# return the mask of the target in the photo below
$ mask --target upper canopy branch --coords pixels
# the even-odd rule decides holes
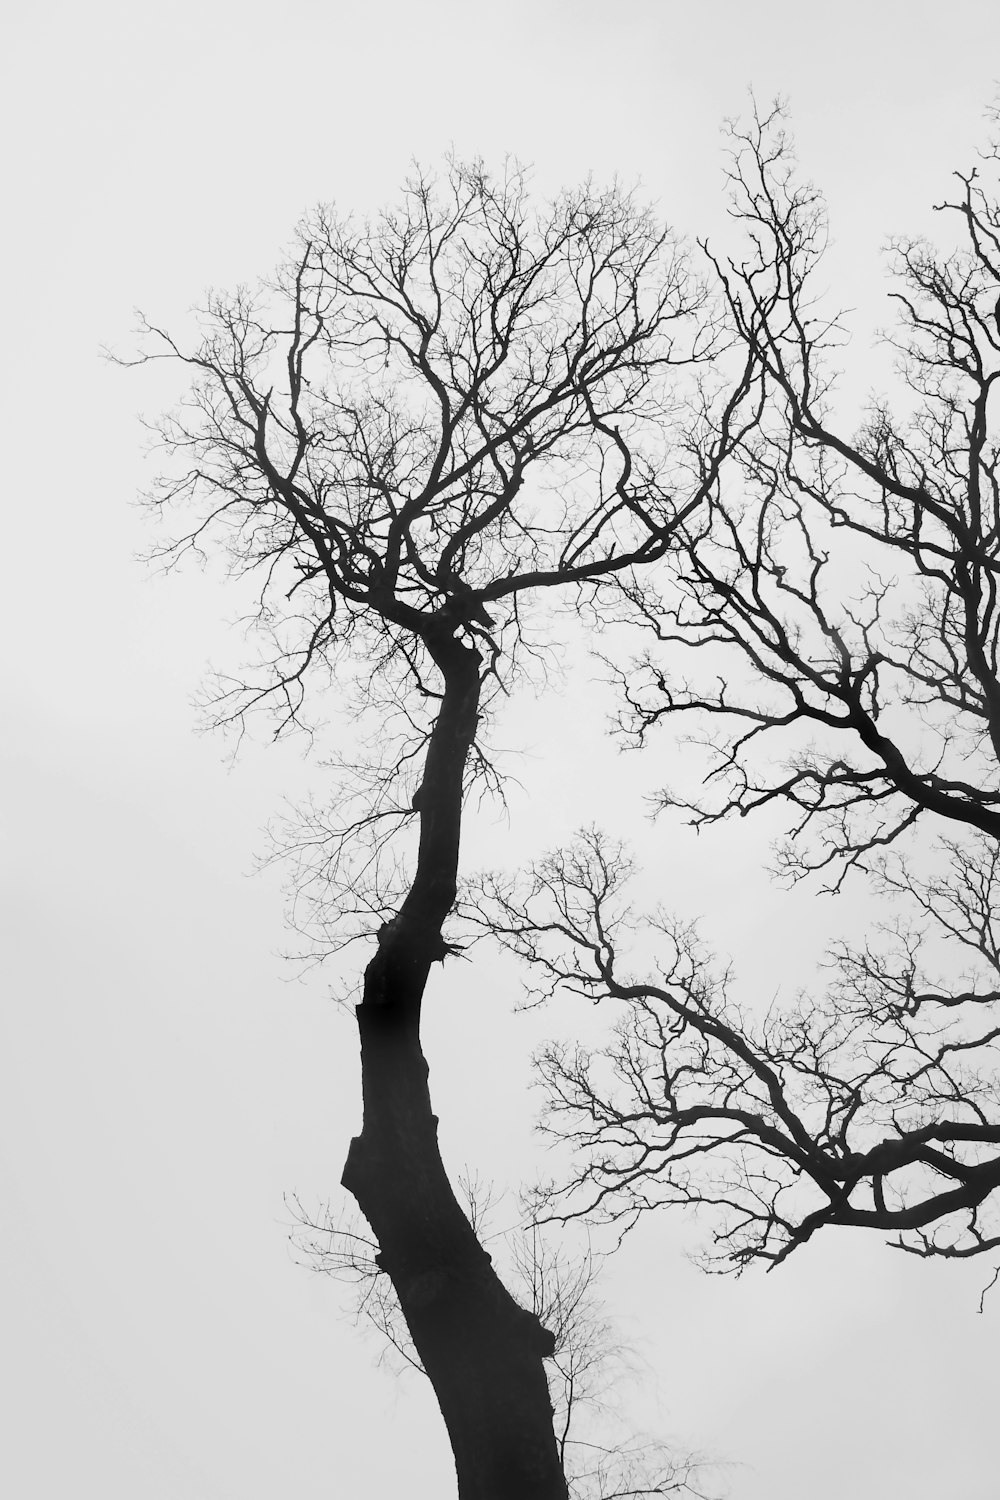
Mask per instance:
[[[900,1236],[905,1248],[926,1247],[926,1237],[913,1235],[934,1224],[936,1245],[959,1250],[972,1243],[1000,1179],[1000,1102],[990,1069],[1000,1036],[996,986],[969,991],[963,1012],[944,1006],[917,963],[918,945],[905,950],[905,1002],[891,949],[837,955],[831,993],[750,1024],[730,999],[730,976],[715,969],[692,930],[657,913],[630,913],[626,889],[631,867],[620,847],[592,830],[535,865],[522,881],[485,877],[464,894],[464,916],[525,960],[539,999],[563,989],[614,1004],[618,1015],[611,1040],[599,1053],[549,1043],[536,1060],[547,1098],[546,1128],[574,1146],[577,1161],[548,1211],[629,1224],[648,1207],[684,1203],[712,1204],[721,1223],[714,1236],[720,1256],[737,1270],[755,1257],[775,1264],[826,1224],[875,1228]],[[646,969],[625,971],[619,950],[632,928],[654,934],[658,943]]]
[[[956,204],[965,242],[944,255],[922,240],[898,239],[890,246],[898,281],[898,326],[891,337],[911,399],[909,412],[897,415],[885,398],[873,399],[859,432],[848,438],[835,419],[830,368],[841,320],[821,316],[812,288],[826,237],[825,209],[816,190],[798,182],[778,113],[733,130],[733,214],[746,230],[750,250],[742,260],[714,264],[743,346],[760,362],[769,405],[741,444],[731,476],[691,518],[654,590],[643,577],[628,586],[634,614],[668,649],[647,654],[638,671],[623,673],[627,728],[639,736],[677,712],[688,715],[712,759],[706,785],[724,789],[720,799],[666,793],[703,821],[785,800],[795,811],[792,840],[782,857],[789,873],[840,863],[843,870],[898,837],[925,813],[1000,838],[1000,459],[993,417],[1000,366],[1000,278],[991,246],[1000,226],[994,152],[981,174],[963,177],[964,198]],[[679,669],[687,651],[692,675]]]

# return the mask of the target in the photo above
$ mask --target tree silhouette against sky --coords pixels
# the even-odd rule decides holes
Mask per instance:
[[[757,411],[756,350],[745,351],[725,381],[719,364],[728,336],[717,304],[672,235],[626,194],[585,187],[536,206],[517,167],[493,177],[477,164],[450,163],[441,178],[413,177],[399,207],[358,226],[322,207],[302,223],[297,248],[270,284],[208,298],[192,348],[149,323],[142,358],[177,360],[191,372],[192,390],[159,432],[176,461],[151,499],[158,508],[192,510],[196,518],[162,553],[168,562],[218,549],[256,589],[257,669],[219,684],[215,712],[230,724],[261,708],[276,712],[278,732],[306,721],[310,694],[332,684],[373,732],[368,753],[343,764],[337,823],[323,825],[318,842],[329,946],[367,935],[373,946],[358,1010],[365,1119],[349,1153],[343,1179],[369,1222],[420,1362],[431,1380],[447,1425],[462,1497],[545,1497],[565,1495],[543,1362],[555,1349],[554,1335],[505,1290],[452,1188],[439,1153],[420,1035],[420,1009],[431,967],[455,951],[442,931],[455,900],[463,800],[476,778],[495,779],[482,731],[494,693],[508,691],[539,649],[533,621],[551,591],[595,608],[614,581],[655,564],[717,486],[721,464]],[[485,1067],[486,1037],[469,1069]]]

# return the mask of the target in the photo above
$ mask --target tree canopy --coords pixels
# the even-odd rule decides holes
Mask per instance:
[[[897,354],[903,397],[873,397],[859,430],[846,436],[838,422],[835,384],[843,324],[815,289],[827,227],[820,194],[798,181],[779,113],[732,132],[733,211],[748,233],[747,255],[714,263],[736,329],[761,370],[767,393],[761,420],[739,443],[723,483],[684,524],[682,537],[656,572],[622,583],[622,617],[654,642],[617,669],[624,731],[652,754],[656,735],[683,724],[702,753],[703,783],[693,793],[664,788],[658,806],[704,829],[765,810],[788,810],[787,835],[776,850],[776,873],[839,892],[848,876],[893,899],[892,914],[857,947],[842,943],[828,956],[831,984],[784,1009],[736,1003],[731,982],[683,920],[652,911],[639,919],[625,893],[631,865],[620,843],[591,831],[519,880],[482,882],[474,914],[534,967],[539,994],[561,986],[618,1003],[614,1040],[598,1055],[555,1043],[538,1058],[551,1127],[578,1148],[560,1208],[627,1223],[660,1204],[705,1204],[716,1211],[715,1247],[722,1265],[776,1264],[827,1224],[875,1228],[918,1255],[968,1256],[999,1249],[1000,1130],[997,893],[1000,780],[997,581],[1000,570],[1000,495],[994,388],[1000,374],[1000,213],[997,147],[989,148],[938,209],[958,233],[945,251],[917,238],[890,243],[897,324],[886,337]],[[638,921],[663,941],[651,967],[633,973],[627,929]]]

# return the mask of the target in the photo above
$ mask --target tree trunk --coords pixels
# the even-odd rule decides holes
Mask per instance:
[[[356,1010],[361,1042],[364,1112],[362,1133],[352,1141],[343,1176],[379,1242],[378,1263],[392,1281],[416,1349],[437,1396],[454,1453],[460,1500],[565,1500],[567,1489],[557,1451],[543,1357],[554,1352],[554,1340],[534,1315],[519,1307],[500,1281],[451,1188],[440,1155],[419,1031],[420,1007],[431,963],[446,956],[441,927],[455,900],[464,771],[477,724],[481,657],[447,633],[427,642],[446,686],[429,744],[419,802],[420,838],[416,875],[399,912],[380,932],[378,950],[366,970],[363,999]]]

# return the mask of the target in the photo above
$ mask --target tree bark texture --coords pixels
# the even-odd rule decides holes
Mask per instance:
[[[454,1454],[460,1500],[565,1500],[567,1487],[558,1456],[543,1358],[554,1351],[553,1337],[505,1289],[454,1194],[441,1159],[419,1031],[420,1008],[431,964],[446,954],[441,928],[456,895],[464,771],[478,720],[481,658],[474,649],[444,633],[427,644],[444,680],[444,694],[428,747],[419,802],[420,835],[416,874],[399,912],[380,932],[377,952],[366,969],[362,1002],[356,1008],[361,1044],[364,1111],[362,1133],[351,1142],[342,1183],[354,1195],[380,1246],[378,1263],[393,1283],[414,1344],[439,1401]]]

